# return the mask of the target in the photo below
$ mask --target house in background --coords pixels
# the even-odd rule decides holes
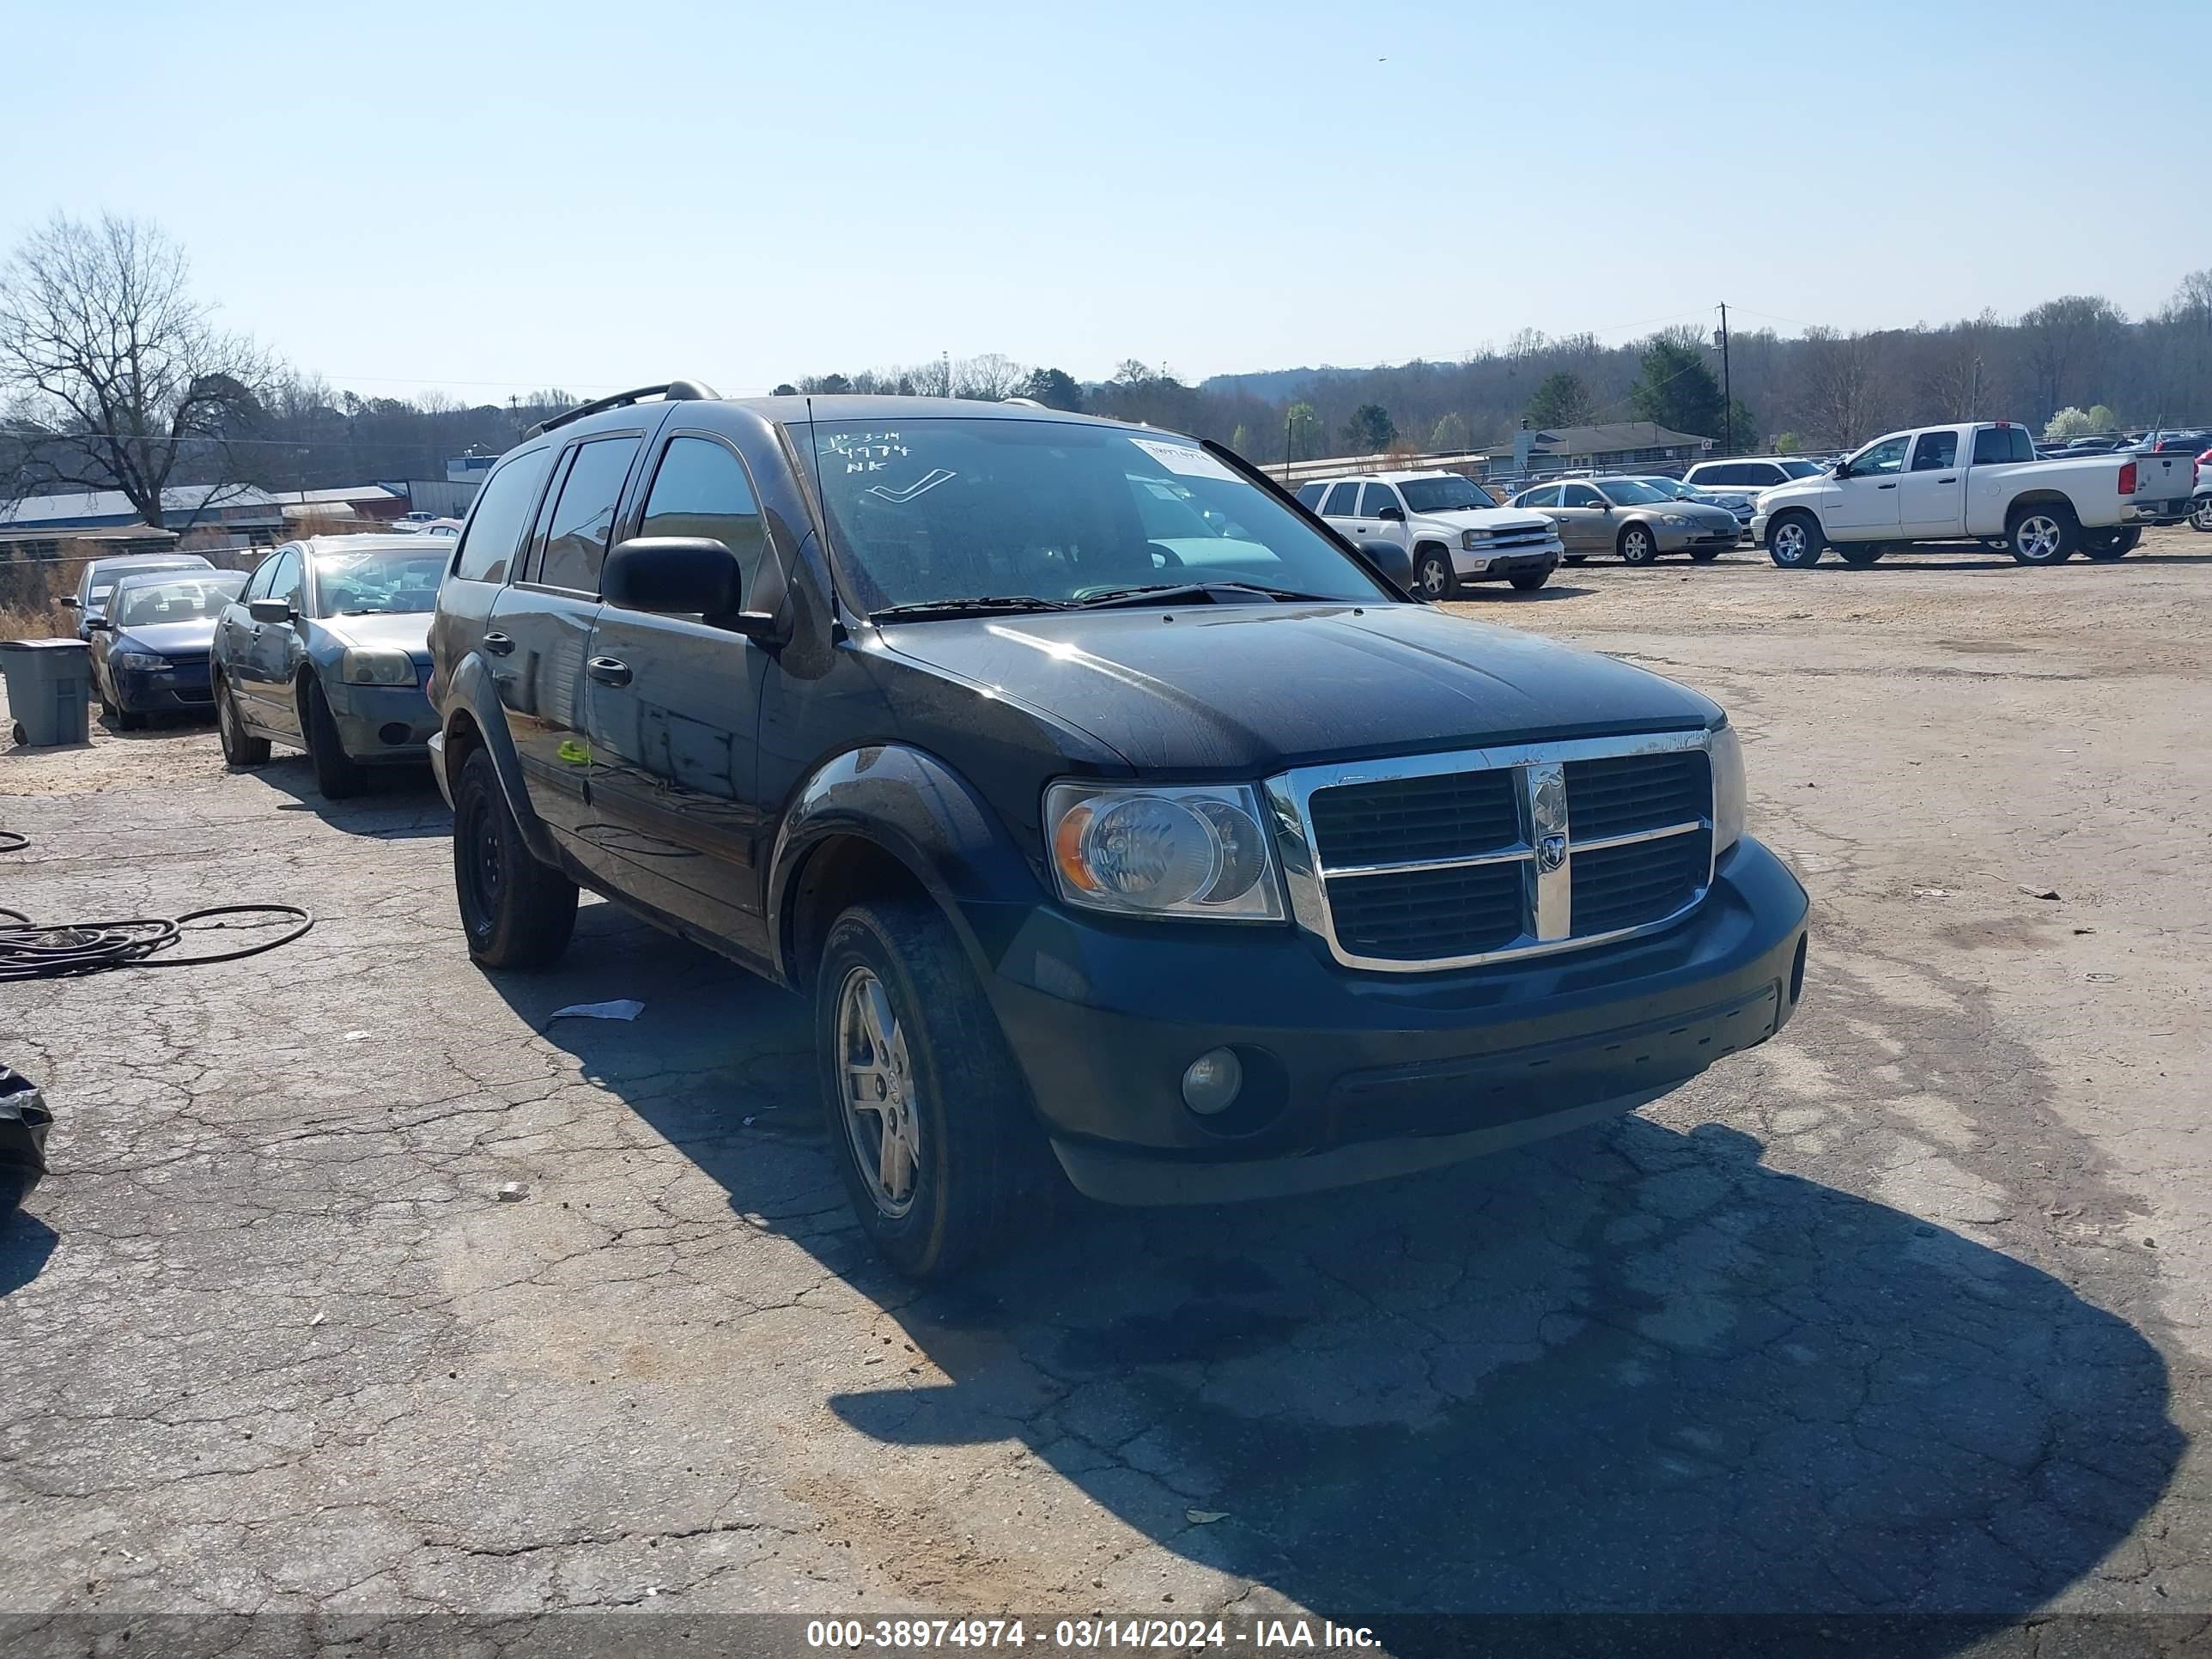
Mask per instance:
[[[161,492],[164,526],[186,550],[268,546],[283,538],[285,520],[278,502],[267,492],[246,484],[174,486]],[[0,532],[32,539],[75,540],[84,532],[136,528],[155,535],[125,493],[111,490],[31,495],[0,504]]]
[[[1670,429],[1649,421],[1537,430],[1523,428],[1512,434],[1512,476],[1522,477],[1569,471],[1589,471],[1603,473],[1670,469],[1677,471],[1704,458],[1715,446],[1711,439]],[[1493,447],[1493,468],[1504,467],[1503,445]]]

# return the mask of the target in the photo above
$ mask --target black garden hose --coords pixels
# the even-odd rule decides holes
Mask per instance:
[[[276,948],[302,937],[314,924],[311,913],[301,907],[285,904],[237,904],[206,908],[174,917],[36,925],[21,913],[0,907],[0,982],[81,975],[123,966],[160,967],[200,966],[242,959]],[[279,935],[230,951],[186,957],[160,954],[178,945],[191,923],[235,915],[289,918],[297,923]],[[218,921],[198,932],[255,924]]]

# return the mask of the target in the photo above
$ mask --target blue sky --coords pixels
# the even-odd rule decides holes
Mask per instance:
[[[150,216],[185,242],[225,319],[340,386],[400,395],[438,386],[476,402],[550,383],[580,392],[685,374],[738,393],[804,374],[992,350],[1097,378],[1131,355],[1182,374],[1459,356],[1526,326],[1622,340],[1730,301],[1741,326],[1902,325],[2095,291],[2141,315],[2212,255],[2203,207],[2203,0],[2133,0],[2122,15],[2077,4],[1583,3],[1569,9],[1458,4],[923,4],[382,3],[374,7],[15,0],[6,9],[0,242],[56,210]],[[2164,176],[2177,211],[2155,226],[2130,221],[2141,180]]]

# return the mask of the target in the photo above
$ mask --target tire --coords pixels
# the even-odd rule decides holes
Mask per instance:
[[[146,713],[119,708],[116,714],[115,722],[119,730],[129,732],[143,730],[148,726],[148,717]]]
[[[1794,569],[1808,568],[1818,563],[1826,546],[1826,538],[1817,521],[1808,514],[1794,511],[1769,523],[1765,542],[1771,560],[1778,567]]]
[[[1690,556],[1693,562],[1703,564],[1711,563],[1718,559],[1725,550],[1716,548],[1698,548],[1691,550]]]
[[[2142,532],[2140,526],[2130,526],[2114,531],[2083,532],[2081,538],[2081,551],[2091,560],[2100,562],[2117,562],[2140,545]]]
[[[2212,498],[2195,502],[2189,520],[2191,529],[2202,532],[2212,532]]]
[[[2062,505],[2039,505],[2015,510],[2008,521],[2006,546],[2016,561],[2023,564],[2044,566],[2061,564],[2077,550],[2081,531],[2070,509]]]
[[[1881,544],[1836,544],[1836,551],[1845,564],[1856,568],[1868,568],[1877,562],[1888,550]]]
[[[217,674],[214,687],[218,738],[225,761],[231,767],[242,769],[256,767],[268,761],[271,750],[268,740],[250,735],[236,709],[234,696],[225,677]]]
[[[366,782],[365,769],[347,754],[319,681],[308,678],[302,702],[303,726],[319,790],[326,799],[342,799],[359,793]]]
[[[1540,590],[1545,586],[1553,573],[1553,567],[1547,566],[1540,569],[1516,574],[1509,578],[1511,586],[1517,591],[1527,592]]]
[[[1655,564],[1659,556],[1656,538],[1648,526],[1632,523],[1620,532],[1616,540],[1616,550],[1624,562],[1635,566]]]
[[[927,900],[891,900],[856,903],[830,927],[814,992],[816,1033],[830,1148],[862,1228],[890,1267],[915,1280],[942,1278],[1002,1247],[1020,1222],[1049,1206],[1051,1160],[1031,1110],[1027,1088],[1000,1026],[948,922]],[[896,1124],[896,1152],[885,1153],[886,1125]]]
[[[489,752],[479,747],[467,755],[455,792],[453,851],[457,903],[471,959],[483,968],[530,970],[549,967],[563,954],[574,930],[578,889],[562,872],[539,861],[530,851],[509,807]]]
[[[120,711],[104,690],[96,692],[102,717],[111,721],[119,721]]]
[[[1413,579],[1415,591],[1423,599],[1433,603],[1450,599],[1457,590],[1458,583],[1449,555],[1441,550],[1428,548],[1417,554],[1414,562]]]

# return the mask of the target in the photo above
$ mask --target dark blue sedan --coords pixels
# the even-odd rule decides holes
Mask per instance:
[[[247,580],[244,573],[207,569],[130,574],[120,579],[108,597],[105,614],[91,623],[90,672],[104,714],[123,730],[143,728],[149,714],[174,712],[213,713],[209,659],[217,618]]]

